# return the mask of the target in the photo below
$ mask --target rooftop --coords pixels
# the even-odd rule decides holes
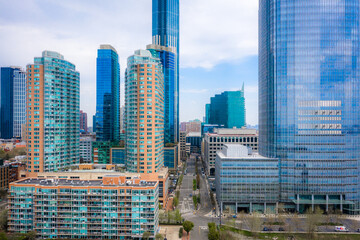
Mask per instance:
[[[107,184],[102,180],[76,180],[68,179],[70,180],[64,179],[51,179],[27,178],[29,179],[24,179],[16,182],[15,184],[19,184],[34,185],[51,187],[52,186],[67,186],[76,187],[80,186],[84,187],[93,186],[132,186],[137,187],[150,186],[154,186],[158,183],[154,181],[141,181],[137,184],[132,181],[127,181],[123,183],[115,184]],[[116,176],[108,175],[104,177],[118,177]]]
[[[214,133],[208,133],[209,136],[226,135],[258,135],[257,131],[256,129],[238,128],[219,128],[214,130]]]
[[[239,144],[224,144],[221,151],[218,152],[219,157],[224,158],[235,159],[233,158],[240,159],[248,159],[250,158],[256,160],[256,159],[261,160],[267,159],[270,160],[276,160],[273,158],[269,158],[262,156],[261,155],[257,153],[253,153],[251,149],[246,146]]]

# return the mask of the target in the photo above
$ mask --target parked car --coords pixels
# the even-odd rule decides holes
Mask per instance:
[[[335,226],[335,229],[333,229],[337,232],[348,232],[349,230],[344,226]]]
[[[286,230],[282,227],[281,227],[277,230],[280,231],[284,231]]]
[[[264,226],[263,231],[272,231],[272,229],[267,227],[265,227]]]
[[[356,231],[356,232],[360,232],[360,228],[359,227]]]

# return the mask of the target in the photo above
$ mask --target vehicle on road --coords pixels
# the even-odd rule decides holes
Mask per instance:
[[[263,231],[272,231],[272,229],[267,227],[265,227],[264,226]]]
[[[286,230],[282,227],[281,227],[277,230],[280,231],[284,231]]]
[[[335,226],[335,229],[333,229],[337,232],[348,232],[349,230],[344,226]]]
[[[189,197],[192,197],[192,194],[189,194]]]
[[[356,231],[356,232],[360,232],[360,228],[359,227]]]
[[[237,215],[233,215],[233,218],[237,218]]]

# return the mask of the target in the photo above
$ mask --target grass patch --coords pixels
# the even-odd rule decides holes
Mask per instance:
[[[318,223],[317,226],[341,226],[344,224],[338,223],[328,222],[324,222],[322,223]]]
[[[230,231],[234,233],[249,237],[256,237],[256,239],[270,239],[277,238],[277,240],[286,240],[291,239],[290,236],[291,236],[295,237],[292,239],[301,240],[308,240],[312,239],[321,240],[330,240],[328,239],[335,240],[359,240],[360,238],[360,234],[336,234],[332,233],[326,234],[317,234],[315,233],[312,238],[306,233],[285,233],[287,232],[281,233],[253,233],[249,231],[237,229],[237,228],[222,225],[220,229],[222,230],[220,231]]]
[[[280,226],[281,225],[285,225],[285,223],[283,222],[266,222],[263,224],[268,225],[275,225]]]

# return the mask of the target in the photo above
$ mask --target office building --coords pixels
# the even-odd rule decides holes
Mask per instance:
[[[79,145],[80,149],[79,148],[80,158],[80,163],[91,163],[92,161],[92,143],[94,142],[94,138],[90,137],[80,137]]]
[[[126,152],[126,169],[131,172],[150,173],[158,172],[161,167],[164,166],[164,79],[161,61],[153,56],[149,50],[137,50],[134,54],[128,58],[127,68],[125,74],[125,130],[126,138],[125,142]]]
[[[113,147],[111,148],[110,149],[110,164],[125,165],[126,163],[126,151],[124,147]]]
[[[93,121],[93,123],[92,132],[95,133],[96,133],[96,115],[93,115],[93,119],[92,117]]]
[[[224,144],[231,143],[237,143],[251,148],[254,152],[258,151],[258,132],[254,129],[215,129],[213,133],[206,133],[204,136],[204,144],[203,155],[204,161],[206,165],[207,171],[209,175],[214,176],[215,174],[215,165],[216,153],[221,150]]]
[[[206,111],[205,118],[208,122],[205,123],[209,124],[219,124],[224,125],[225,128],[234,128],[232,127],[240,128],[246,126],[246,112],[245,108],[244,85],[242,90],[236,91],[228,91],[218,94],[211,98],[211,103],[206,105]]]
[[[179,144],[167,144],[164,149],[164,166],[170,170],[171,171],[176,171],[179,163],[179,158],[180,154],[179,149]]]
[[[278,159],[263,157],[253,152],[248,147],[238,144],[224,144],[221,151],[217,152],[215,177],[216,193],[216,197],[222,211],[228,210],[235,214],[242,211],[247,212],[251,212],[255,211],[264,213],[268,210],[275,212],[279,199],[279,164]]]
[[[92,123],[96,128],[96,137],[97,141],[116,141],[120,140],[120,66],[117,51],[110,45],[100,45],[100,48],[97,53],[97,81],[96,104],[96,124]]]
[[[80,132],[83,133],[88,133],[88,128],[87,117],[87,113],[81,110],[80,111]]]
[[[199,133],[201,132],[201,128],[202,122],[200,120],[196,119],[188,122],[182,122],[180,125],[180,130],[186,132],[186,134],[191,133]]]
[[[5,139],[17,138],[21,138],[22,129],[22,125],[26,123],[26,73],[18,67],[2,67],[0,70],[0,134],[0,138]]]
[[[215,129],[224,128],[226,127],[222,124],[210,124],[202,123],[201,126],[201,136],[204,136],[204,134],[209,133],[215,133],[213,132],[217,130]]]
[[[261,0],[259,12],[259,130],[260,134],[259,153],[264,156],[280,158],[281,201],[296,206],[295,210],[302,212],[320,205],[325,211],[339,210],[352,214],[360,214],[360,188],[359,184],[360,148],[360,133],[359,129],[360,109],[360,64],[358,60],[360,53],[360,25],[359,18],[360,4],[359,0],[335,1],[295,1]]]
[[[179,0],[152,0],[152,43],[151,50],[155,46],[163,65],[165,86],[164,92],[165,110],[164,108],[165,116],[164,115],[165,122],[165,143],[172,142],[170,143],[175,143],[179,142],[179,51]]]
[[[180,158],[183,162],[184,161],[187,159],[186,148],[186,132],[182,131],[180,131]]]
[[[92,163],[97,164],[109,164],[111,163],[110,156],[110,149],[119,146],[119,143],[117,142],[105,141],[97,141],[92,143]]]
[[[0,166],[0,190],[9,189],[9,184],[20,179],[20,171],[25,170],[26,165],[19,162],[15,162],[13,163],[9,163],[1,165]]]
[[[186,143],[189,143],[190,145],[190,154],[193,153],[201,154],[201,147],[202,137],[200,132],[191,132],[186,135]]]
[[[93,180],[28,178],[11,184],[9,195],[8,230],[13,233],[26,233],[30,231],[35,231],[39,239],[73,239],[77,238],[90,239],[142,239],[143,232],[150,232],[153,239],[159,229],[159,181],[146,181],[139,178],[128,178],[124,176],[103,175],[102,179]]]
[[[155,58],[159,58],[163,67],[164,83],[164,143],[174,143],[178,142],[179,121],[178,120],[178,91],[176,82],[177,80],[176,62],[177,58],[175,49],[169,47],[165,47],[160,45],[156,45],[152,44],[147,46],[147,50],[149,50]]]
[[[57,171],[64,167],[79,163],[79,84],[80,79],[79,74],[75,69],[75,65],[65,60],[63,56],[56,52],[48,51],[44,51],[41,57],[36,57],[33,64],[27,65],[27,121],[26,125],[27,131],[27,150],[28,158],[27,162],[28,174],[31,176],[38,172]]]

